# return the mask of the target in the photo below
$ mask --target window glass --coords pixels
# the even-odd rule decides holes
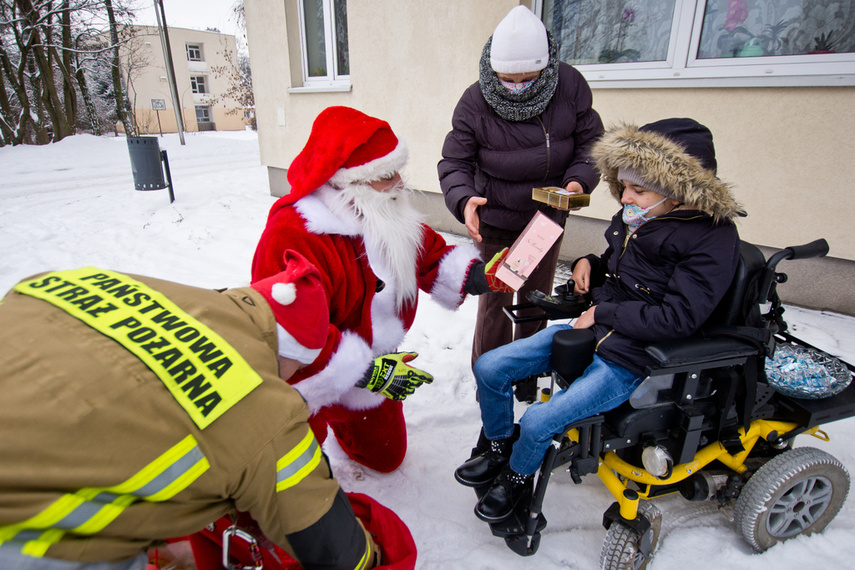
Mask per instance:
[[[663,61],[667,59],[674,17],[675,0],[602,0],[598,1],[582,0],[543,0],[543,22],[560,46],[558,59],[573,64],[590,64]]]
[[[195,106],[196,117],[197,123],[206,123],[210,122],[209,107],[205,106]]]
[[[707,0],[697,57],[701,59],[739,57],[752,57],[855,52],[855,0]]]
[[[324,27],[324,9],[322,0],[303,0],[303,8],[306,44],[307,72],[309,77],[323,77],[327,75],[326,52],[326,41]]]
[[[187,57],[189,61],[202,61],[201,46],[197,44],[186,44]]]
[[[337,75],[349,75],[349,59],[348,40],[347,17],[346,0],[334,0],[335,34],[337,58]]]
[[[205,77],[203,76],[190,76],[192,92],[195,93],[202,94],[207,93]]]

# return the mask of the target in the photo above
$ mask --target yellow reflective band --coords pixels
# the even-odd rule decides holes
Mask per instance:
[[[366,548],[364,553],[361,559],[355,568],[355,570],[363,570],[367,568],[369,563],[371,554],[372,554],[371,549],[370,543],[366,535]]]
[[[307,434],[297,446],[277,461],[277,483],[276,488],[277,492],[287,489],[296,485],[303,479],[320,463],[322,452],[310,428]]]
[[[140,359],[161,381],[200,429],[204,429],[259,385],[263,380],[233,347],[207,326],[182,310],[161,293],[126,275],[90,267],[80,269],[55,272],[16,285],[14,289],[20,293],[44,300],[63,310],[121,345]]]
[[[74,493],[62,496],[42,512],[23,522],[0,529],[0,548],[17,547],[23,554],[42,557],[49,547],[62,539],[67,531],[79,535],[92,535],[102,530],[122,513],[127,507],[140,500],[151,502],[162,502],[170,499],[186,488],[210,468],[210,464],[201,452],[194,437],[189,435],[126,481],[116,486],[105,488],[84,488]]]

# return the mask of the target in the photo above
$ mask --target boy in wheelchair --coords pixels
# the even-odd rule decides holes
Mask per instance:
[[[592,330],[593,360],[570,386],[554,394],[549,401],[532,404],[515,427],[513,413],[513,382],[550,371],[553,336],[570,325],[553,325],[531,337],[517,341],[484,354],[474,366],[486,447],[455,470],[455,478],[463,485],[485,489],[475,508],[476,517],[493,524],[508,519],[521,499],[530,495],[534,478],[554,437],[571,423],[615,408],[627,400],[645,376],[645,369],[653,360],[644,350],[650,342],[693,337],[728,290],[739,259],[739,237],[733,219],[744,214],[728,188],[716,176],[715,153],[711,131],[692,119],[672,118],[639,127],[625,125],[609,130],[591,151],[615,198],[623,205],[604,234],[609,245],[603,255],[582,257],[574,263],[572,278],[579,293],[590,294],[593,305],[578,318],[572,328]]]

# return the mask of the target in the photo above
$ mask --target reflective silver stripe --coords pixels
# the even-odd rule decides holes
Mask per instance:
[[[195,446],[183,456],[148,483],[137,490],[129,493],[143,498],[152,496],[160,492],[173,483],[180,477],[184,475],[204,457],[198,446]]]
[[[319,446],[311,430],[308,430],[306,437],[290,452],[277,462],[277,492],[292,487],[300,482],[317,464],[321,455]]]

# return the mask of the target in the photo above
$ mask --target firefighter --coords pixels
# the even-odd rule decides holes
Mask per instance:
[[[307,422],[310,413],[302,397],[283,380],[319,356],[329,325],[327,304],[316,268],[295,251],[284,252],[285,271],[247,287],[215,291],[90,267],[42,274],[18,283],[0,302],[0,459],[0,568],[138,570],[146,567],[148,550],[168,538],[189,535],[227,515],[250,514],[266,540],[293,557],[305,568],[371,568],[381,564],[383,536],[373,536],[355,515],[347,496],[339,487]],[[399,518],[375,504],[403,537],[413,541]]]

